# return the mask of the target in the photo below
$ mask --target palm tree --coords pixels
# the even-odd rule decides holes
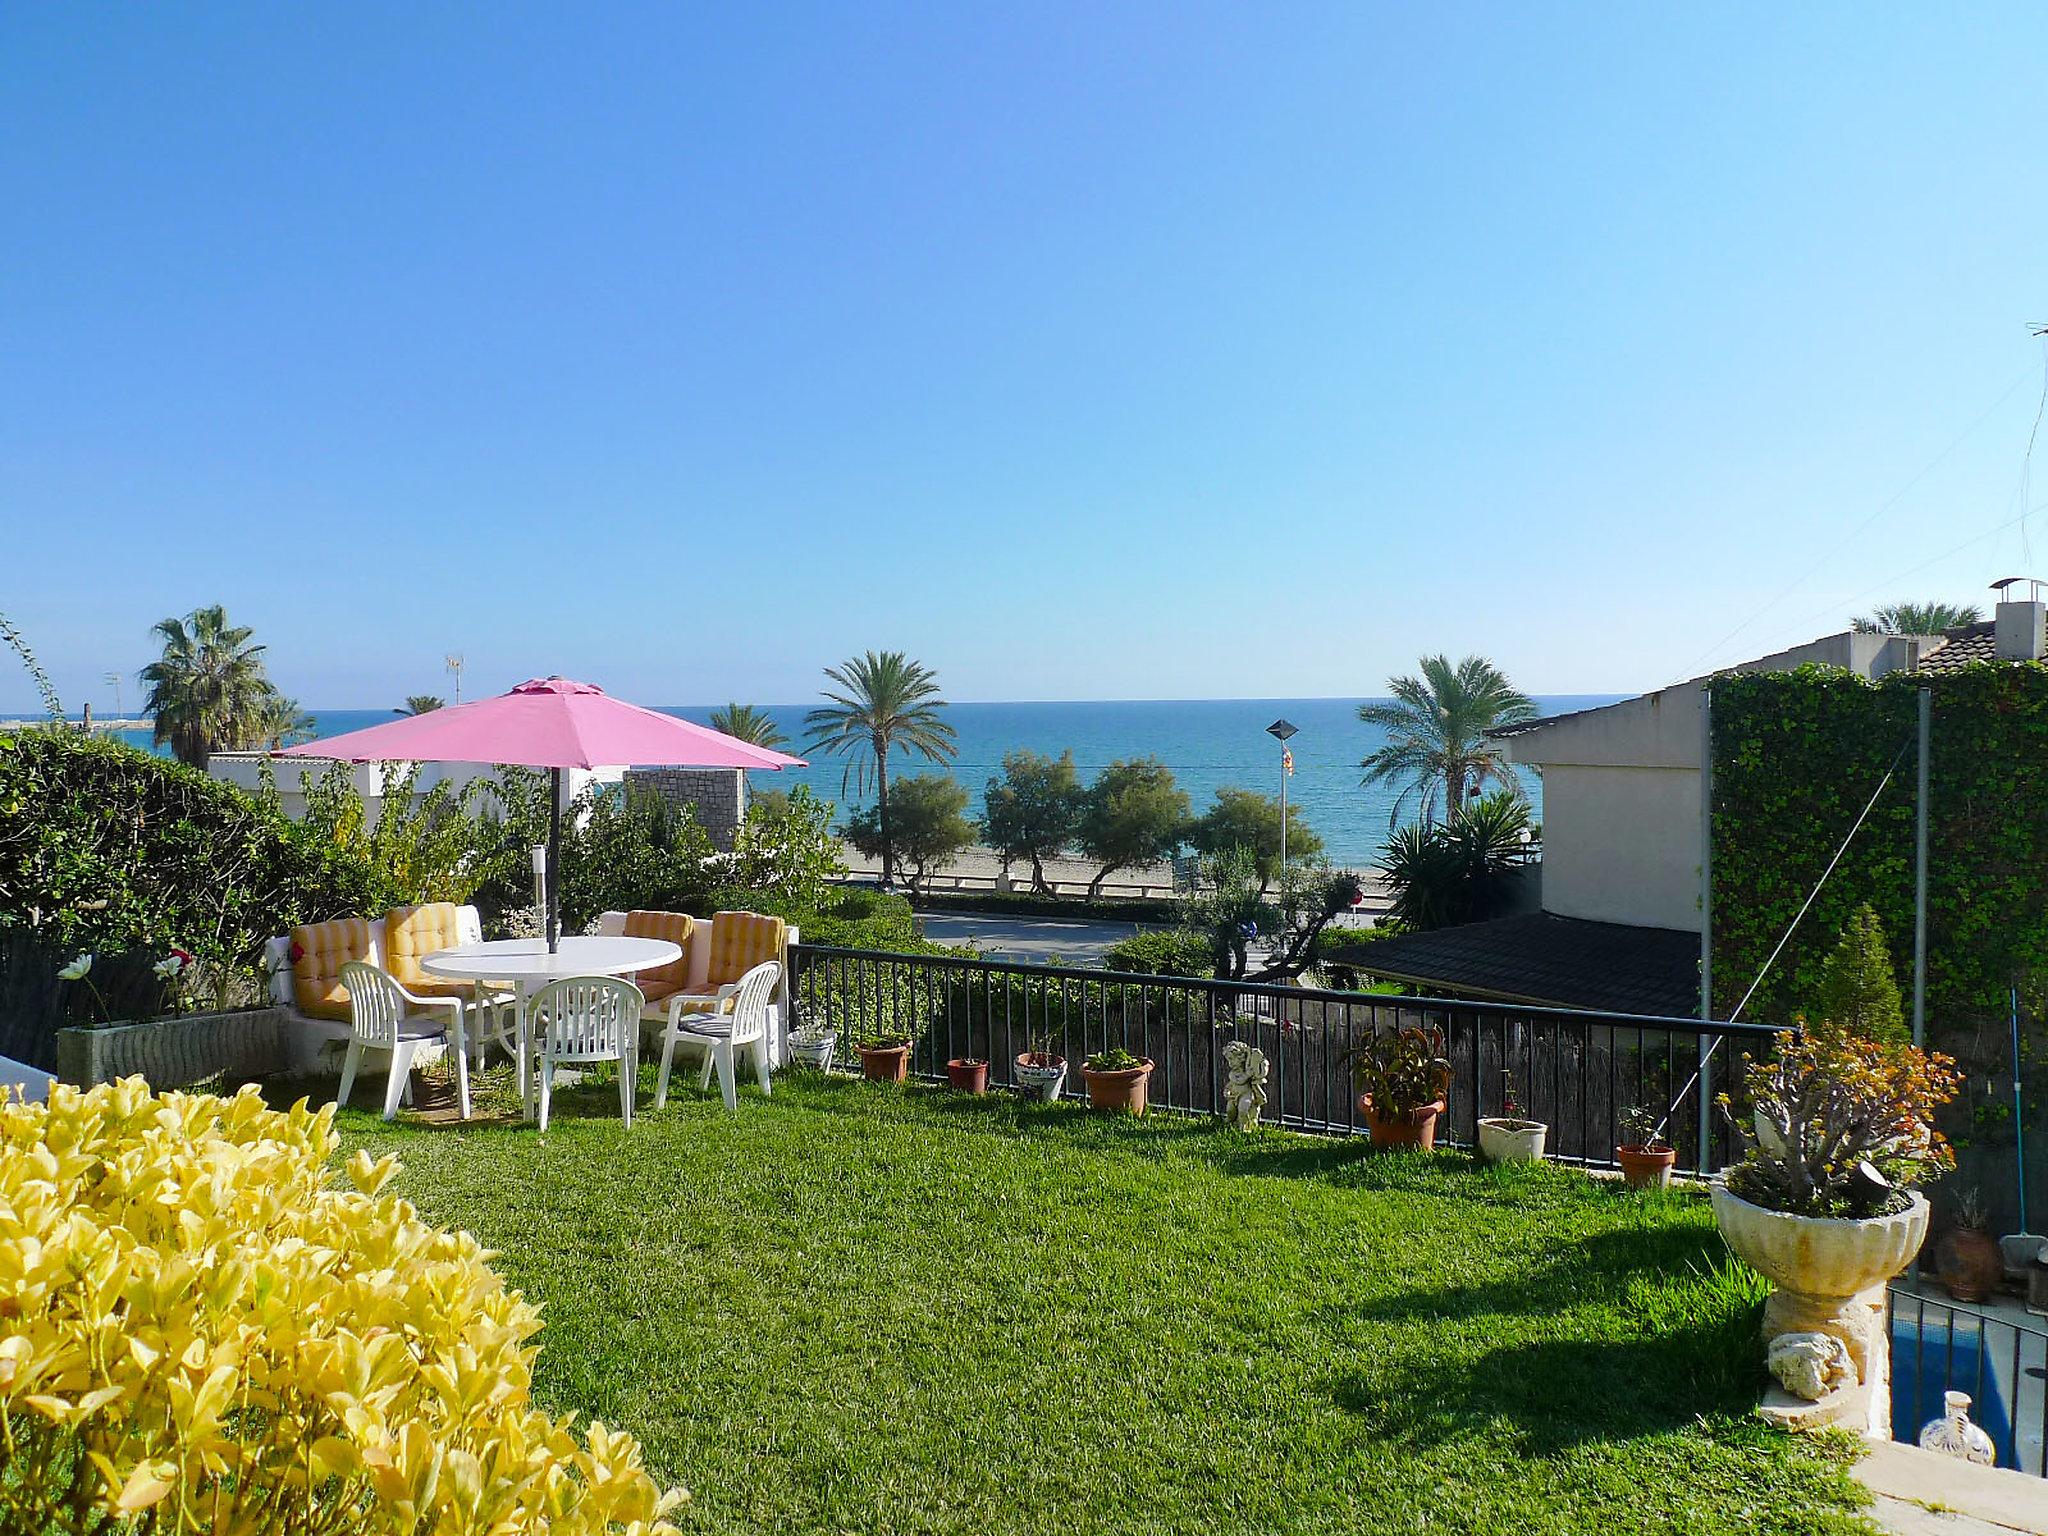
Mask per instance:
[[[417,716],[436,711],[444,707],[445,701],[439,696],[416,695],[407,697],[403,707],[394,709],[393,713],[402,716]]]
[[[734,703],[712,710],[710,718],[711,728],[725,735],[771,750],[781,750],[786,744],[786,739],[772,719],[762,710],[754,706]]]
[[[1852,619],[1852,628],[1858,632],[1894,635],[1932,635],[1981,621],[1981,611],[1976,605],[1931,601],[1919,603],[1903,602],[1880,606],[1872,614]]]
[[[152,628],[164,643],[162,658],[141,670],[140,677],[150,688],[143,708],[154,717],[154,741],[169,745],[180,762],[202,766],[211,752],[239,747],[261,737],[265,726],[274,723],[271,712],[276,691],[267,677],[261,655],[266,647],[251,643],[251,628],[230,625],[220,604],[196,610],[185,619],[167,618]]]
[[[275,750],[311,739],[317,731],[316,719],[295,701],[272,687],[263,707],[246,736],[235,745],[243,747],[260,746]]]
[[[1536,706],[1487,659],[1469,655],[1454,666],[1441,654],[1420,659],[1421,677],[1401,676],[1389,680],[1390,702],[1360,704],[1358,719],[1387,730],[1388,742],[1362,759],[1366,786],[1396,782],[1403,786],[1388,820],[1391,828],[1411,801],[1418,799],[1423,822],[1432,822],[1439,794],[1443,797],[1447,821],[1461,812],[1468,792],[1493,781],[1518,788],[1517,780],[1500,747],[1485,736],[1490,729],[1536,718]]]
[[[934,672],[900,652],[868,653],[826,670],[827,678],[838,687],[821,691],[830,704],[810,710],[805,717],[810,749],[845,754],[849,759],[842,778],[842,794],[849,784],[864,795],[871,777],[877,792],[877,826],[883,846],[883,885],[893,885],[894,863],[889,824],[888,759],[892,748],[935,762],[948,762],[956,755],[954,730],[938,713],[945,707]]]

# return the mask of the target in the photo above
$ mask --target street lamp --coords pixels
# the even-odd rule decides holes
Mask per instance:
[[[1281,743],[1280,814],[1280,848],[1279,871],[1283,907],[1286,900],[1285,881],[1287,865],[1287,839],[1288,823],[1287,780],[1291,776],[1293,765],[1291,750],[1286,744],[1299,730],[1282,717],[1267,727],[1267,733]]]

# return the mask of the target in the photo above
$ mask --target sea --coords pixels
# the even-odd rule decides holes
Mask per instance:
[[[943,715],[956,732],[957,757],[941,770],[915,759],[892,758],[892,775],[945,770],[968,788],[977,812],[986,781],[999,774],[1004,753],[1021,748],[1052,755],[1070,750],[1084,782],[1115,759],[1157,757],[1171,767],[1198,814],[1211,804],[1217,790],[1231,785],[1277,795],[1281,776],[1281,749],[1266,727],[1282,718],[1298,728],[1290,743],[1295,767],[1286,790],[1337,865],[1373,866],[1390,829],[1413,815],[1394,816],[1395,789],[1362,785],[1360,763],[1386,737],[1357,718],[1359,699],[1320,699],[990,702],[949,704]],[[839,760],[818,756],[808,768],[754,775],[757,788],[807,786],[845,811],[861,806]],[[318,735],[333,735],[390,720],[389,711],[314,710]],[[807,705],[767,706],[766,711],[800,752]],[[1547,716],[1615,701],[1616,694],[1538,697],[1538,709]],[[1523,769],[1520,782],[1541,818],[1541,783],[1534,771]],[[665,706],[668,713],[707,723],[712,706]],[[148,749],[147,731],[122,736]]]

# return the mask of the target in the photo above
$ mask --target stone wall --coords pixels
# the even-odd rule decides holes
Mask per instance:
[[[285,1010],[273,1007],[214,1014],[173,1016],[148,1022],[60,1029],[56,1034],[57,1078],[83,1088],[140,1074],[157,1090],[189,1086],[225,1072],[228,1092],[245,1079],[283,1071],[288,1064]]]
[[[673,805],[690,807],[718,850],[730,852],[747,807],[747,775],[740,769],[653,768],[629,770],[625,777],[629,791],[652,791]]]

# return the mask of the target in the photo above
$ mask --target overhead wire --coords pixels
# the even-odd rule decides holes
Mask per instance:
[[[1848,531],[1794,579],[1696,657],[1686,670],[1691,675],[1701,664],[1716,655],[1834,559],[1844,547],[1894,508],[2002,407],[2014,392],[2033,374],[2030,366],[2006,386],[1989,406],[1877,508]]]

